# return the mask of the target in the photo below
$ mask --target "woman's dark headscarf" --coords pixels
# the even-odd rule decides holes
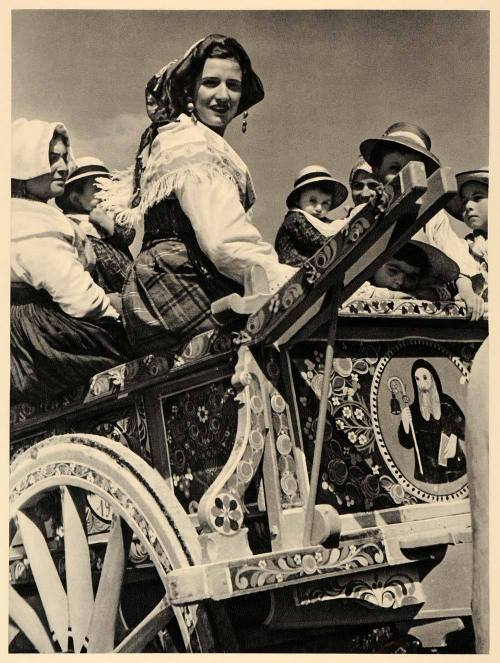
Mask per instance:
[[[202,71],[205,61],[210,57],[234,57],[240,65],[242,73],[242,90],[237,115],[243,112],[263,99],[264,93],[262,82],[252,68],[250,59],[243,47],[233,38],[217,34],[212,34],[197,42],[179,60],[175,60],[164,67],[148,81],[145,92],[147,111],[152,123],[142,135],[137,153],[134,176],[134,199],[132,205],[137,206],[140,199],[139,185],[142,170],[141,155],[147,147],[151,145],[158,132],[158,128],[176,119],[181,113],[186,111],[188,100],[193,94],[196,78]]]

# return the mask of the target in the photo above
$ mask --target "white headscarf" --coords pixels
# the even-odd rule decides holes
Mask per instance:
[[[50,172],[49,151],[49,145],[55,133],[59,134],[66,140],[68,147],[68,164],[70,172],[74,166],[74,158],[71,151],[68,133],[64,124],[57,122],[49,122],[38,120],[28,120],[24,117],[12,122],[11,155],[11,179],[28,180]]]

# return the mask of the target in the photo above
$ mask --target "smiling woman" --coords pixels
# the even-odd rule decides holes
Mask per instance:
[[[260,79],[253,70],[248,55],[236,40],[220,35],[210,35],[192,46],[183,57],[169,64],[150,80],[146,88],[146,105],[152,124],[143,134],[136,159],[133,207],[121,210],[120,214],[144,216],[144,236],[142,250],[129,274],[123,290],[123,311],[127,335],[136,352],[142,354],[174,348],[196,334],[219,326],[211,311],[211,303],[228,294],[241,291],[246,274],[256,264],[266,271],[271,291],[276,290],[295,273],[295,269],[280,263],[272,246],[264,241],[247,214],[255,199],[252,181],[246,165],[223,138],[226,127],[233,118],[263,99],[264,93]],[[117,191],[123,191],[123,182],[114,179],[103,196],[103,205],[116,209]]]
[[[242,74],[240,66],[236,60],[217,58],[213,57],[206,60],[201,74],[197,80],[194,93],[195,103],[194,110],[201,121],[207,126],[220,135],[224,134],[225,129],[229,123],[236,115],[241,97],[242,87]]]

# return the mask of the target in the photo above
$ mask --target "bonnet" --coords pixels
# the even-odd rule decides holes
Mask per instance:
[[[48,122],[40,120],[28,120],[24,117],[12,122],[11,147],[11,178],[18,180],[28,180],[49,173],[51,168],[49,160],[49,145],[55,133],[59,135],[65,140],[68,147],[68,164],[70,171],[74,164],[74,158],[71,151],[70,142],[67,130],[64,124],[57,122]]]

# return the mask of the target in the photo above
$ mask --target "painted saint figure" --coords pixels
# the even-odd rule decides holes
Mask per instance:
[[[413,448],[415,453],[415,467],[414,474],[416,479],[430,483],[442,483],[451,482],[463,476],[466,470],[465,457],[463,449],[465,418],[460,408],[452,398],[443,392],[440,379],[434,367],[427,361],[419,358],[412,366],[411,373],[414,395],[414,400],[412,404],[403,408],[398,433],[400,443],[407,449]]]

